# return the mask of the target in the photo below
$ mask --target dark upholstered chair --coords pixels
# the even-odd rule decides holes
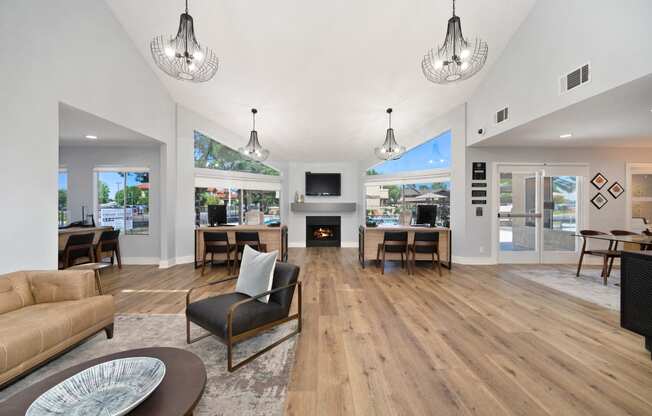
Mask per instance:
[[[236,245],[236,261],[239,262],[241,261],[244,246],[248,245],[255,250],[262,252],[266,252],[267,248],[266,244],[260,242],[259,234],[255,231],[251,232],[243,231],[235,231]]]
[[[101,262],[104,257],[107,253],[110,255],[110,262],[112,266],[114,263],[114,258],[117,262],[119,270],[122,268],[119,241],[120,230],[115,230],[103,231],[99,238],[98,242],[95,249],[95,257],[97,262]]]
[[[434,268],[436,263],[440,277],[441,275],[441,265],[439,253],[439,232],[415,232],[414,237],[414,241],[408,248],[408,258],[410,253],[412,253],[412,261],[413,271],[416,267],[416,254],[430,254],[432,258],[432,267]],[[409,257],[408,262],[409,264]]]
[[[203,235],[204,245],[202,267],[202,276],[204,273],[206,262],[206,258],[209,253],[211,254],[211,264],[213,263],[215,254],[226,256],[226,264],[229,269],[229,272],[232,272],[231,259],[231,254],[236,250],[235,246],[231,245],[228,239],[228,234],[225,232],[204,232]],[[234,253],[233,264],[233,268],[235,263],[235,253]]]
[[[301,315],[302,307],[301,282],[298,281],[299,267],[292,264],[277,262],[274,273],[272,289],[268,291],[252,297],[237,292],[218,295],[203,299],[195,302],[191,302],[191,295],[196,288],[191,289],[188,293],[186,299],[186,315],[187,343],[189,344],[209,336],[214,335],[227,346],[227,355],[228,371],[232,372],[283,342],[301,331]],[[234,365],[232,359],[232,351],[235,344],[250,338],[276,326],[292,320],[297,320],[297,329],[291,333],[240,362]],[[210,332],[192,340],[190,336],[190,326],[191,322]],[[298,287],[298,312],[290,316],[290,310],[295,288]],[[238,276],[234,276],[207,284],[200,288],[236,280]],[[261,302],[256,299],[270,294],[270,298],[267,304]]]
[[[76,264],[77,260],[82,259],[87,259],[87,262],[94,262],[94,252],[93,241],[96,233],[87,233],[83,234],[70,234],[63,251],[59,251],[59,269],[65,269]]]
[[[381,263],[381,253],[382,255],[382,264],[381,273],[384,274],[386,253],[400,254],[401,262],[402,268],[405,265],[404,256],[406,261],[408,254],[408,232],[384,232],[383,243],[378,244],[376,261]]]
[[[581,230],[580,233],[583,238],[583,243],[577,269],[576,276],[579,277],[583,260],[585,254],[603,257],[603,266],[601,275],[603,278],[603,283],[606,287],[609,274],[609,260],[613,258],[620,257],[620,252],[613,250],[613,241],[609,241],[609,245],[607,250],[587,250],[586,248],[588,236],[604,235],[609,235],[600,231],[590,230]]]

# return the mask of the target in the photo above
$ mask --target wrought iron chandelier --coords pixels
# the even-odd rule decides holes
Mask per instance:
[[[455,0],[453,0],[453,15],[448,21],[447,31],[445,41],[441,47],[430,49],[422,61],[422,69],[425,76],[429,81],[440,84],[445,84],[470,78],[482,69],[486,61],[488,53],[488,46],[486,42],[479,38],[468,41],[463,37],[461,27],[461,20],[455,13]]]
[[[246,146],[238,149],[240,153],[247,157],[257,161],[263,161],[267,159],[269,155],[269,150],[263,148],[260,144],[258,139],[258,135],[255,126],[255,117],[257,113],[257,109],[254,108],[251,110],[252,114],[253,128],[250,134],[249,140]]]
[[[393,110],[389,107],[386,111],[388,115],[388,127],[385,140],[382,146],[375,148],[375,153],[378,158],[384,160],[392,160],[399,159],[403,154],[406,150],[404,146],[401,146],[396,142],[393,129],[391,126],[391,115]]]
[[[163,35],[155,37],[150,43],[150,47],[153,59],[159,68],[169,75],[177,79],[195,82],[204,82],[212,79],[218,69],[219,60],[215,53],[209,48],[201,46],[195,37],[193,19],[188,12],[188,1],[186,0],[185,13],[180,14],[180,21],[177,35],[173,37]]]

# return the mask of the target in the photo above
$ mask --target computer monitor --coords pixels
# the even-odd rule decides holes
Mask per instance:
[[[226,224],[227,220],[226,209],[226,205],[208,205],[208,222],[210,226]]]
[[[416,223],[421,225],[426,224],[430,225],[433,228],[436,224],[437,210],[437,205],[417,205],[417,214]]]

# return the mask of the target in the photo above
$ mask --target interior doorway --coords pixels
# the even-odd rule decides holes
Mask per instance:
[[[583,193],[588,172],[588,167],[584,165],[538,164],[498,164],[496,168],[494,202],[497,213],[497,227],[498,263],[570,263],[576,261],[579,248],[579,242],[575,235],[582,227],[585,217],[585,205]]]

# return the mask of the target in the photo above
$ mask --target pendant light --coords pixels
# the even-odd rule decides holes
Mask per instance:
[[[258,135],[255,126],[255,117],[257,113],[257,109],[254,108],[251,110],[252,114],[253,128],[250,133],[250,137],[248,142],[246,146],[238,149],[240,153],[247,157],[257,161],[263,161],[267,159],[269,155],[269,150],[263,148],[260,144],[258,139]]]
[[[154,38],[150,44],[151,53],[154,61],[161,70],[175,79],[197,82],[204,82],[212,79],[218,69],[218,59],[215,53],[209,48],[201,46],[195,36],[193,19],[188,12],[188,1],[186,0],[185,13],[180,14],[180,21],[177,36],[171,37],[162,35]]]
[[[393,110],[389,107],[386,111],[388,115],[388,128],[386,132],[386,137],[384,142],[382,146],[375,148],[375,153],[378,158],[384,160],[392,160],[399,159],[403,154],[406,150],[404,146],[401,146],[396,142],[393,129],[391,126],[391,115]]]
[[[488,46],[486,42],[479,38],[468,41],[463,37],[461,27],[461,20],[455,13],[455,0],[453,0],[453,15],[448,21],[447,32],[443,45],[436,49],[430,49],[422,61],[422,70],[426,78],[433,83],[446,84],[470,78],[482,69],[486,61],[488,53]]]

